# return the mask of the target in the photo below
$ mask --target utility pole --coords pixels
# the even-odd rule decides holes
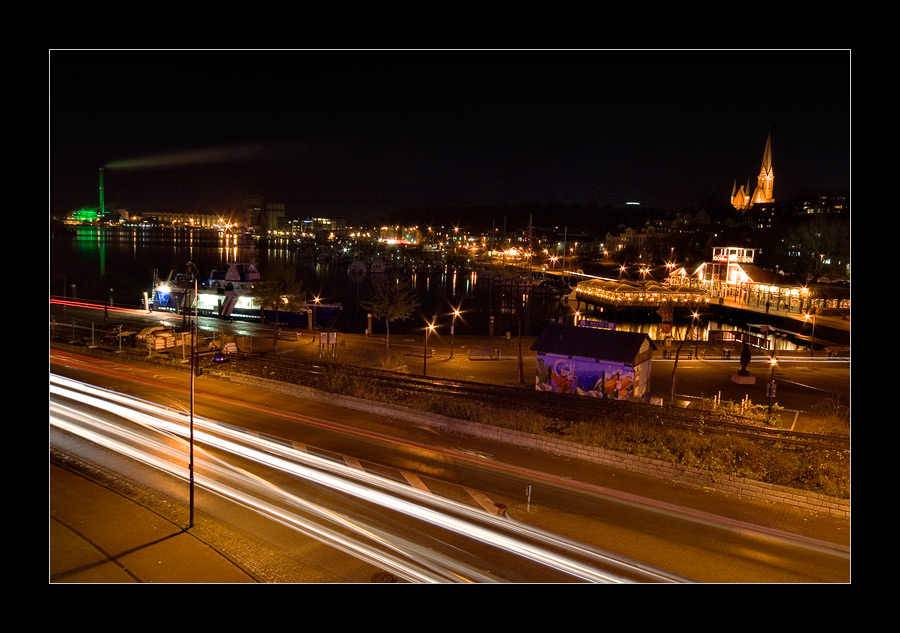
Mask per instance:
[[[771,416],[773,407],[773,398],[775,397],[776,389],[774,378],[774,374],[777,363],[777,359],[774,351],[770,358],[771,370],[770,380],[767,391],[769,400],[768,407],[768,416]]]
[[[433,320],[432,323],[427,323],[425,330],[423,353],[423,376],[427,376],[427,367],[428,345],[428,339],[429,335],[434,329]]]
[[[190,391],[190,433],[189,442],[190,446],[189,469],[189,502],[190,512],[189,527],[194,527],[194,427],[195,389],[195,378],[197,366],[197,358],[196,341],[198,330],[197,269],[190,261],[188,267],[194,277],[194,317],[191,330]]]
[[[455,327],[455,323],[456,319],[460,314],[459,308],[454,308],[451,326],[451,331],[450,354],[450,359],[452,359],[454,354],[454,345]]]

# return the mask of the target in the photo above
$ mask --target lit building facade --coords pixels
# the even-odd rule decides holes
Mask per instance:
[[[731,202],[735,209],[742,211],[746,211],[756,204],[774,203],[774,172],[772,160],[771,137],[771,132],[767,138],[760,172],[757,178],[757,185],[751,194],[749,182],[744,186],[737,188],[736,182],[733,187]]]
[[[712,261],[703,263],[691,271],[683,267],[672,272],[666,282],[670,285],[701,288],[708,293],[710,300],[721,300],[754,307],[768,307],[773,310],[801,313],[808,311],[811,306],[811,295],[808,287],[795,278],[764,269],[754,264],[756,249],[739,247],[715,247],[712,254]]]
[[[218,229],[222,227],[223,221],[221,216],[217,214],[205,213],[153,213],[152,216],[142,216],[143,218],[156,224],[213,229]]]
[[[632,228],[627,228],[617,236],[607,233],[605,240],[604,257],[615,260],[619,254],[626,251],[640,260],[651,258],[654,253],[658,252],[661,239],[654,226],[649,226],[640,232]]]

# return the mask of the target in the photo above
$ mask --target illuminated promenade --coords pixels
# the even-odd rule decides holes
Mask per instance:
[[[814,329],[818,327],[820,336],[816,336],[817,344],[823,343],[820,339],[849,346],[850,318],[835,310],[825,310],[811,311],[802,307],[810,302],[804,293],[786,303],[774,301],[768,304],[761,300],[756,302],[747,300],[741,301],[734,299],[743,293],[727,293],[723,296],[712,296],[706,289],[665,284],[654,280],[645,281],[604,279],[596,278],[579,281],[573,296],[577,307],[581,304],[616,310],[643,312],[652,312],[671,307],[673,313],[690,313],[696,316],[703,313],[721,311],[740,311],[749,323],[776,325],[780,321],[798,334],[808,328],[809,337],[814,336]],[[829,338],[823,334],[828,330],[839,332],[840,336]]]
[[[676,309],[698,309],[706,306],[710,301],[709,293],[700,289],[685,287],[676,287],[653,281],[643,282],[591,279],[579,282],[575,294],[578,301],[593,305],[625,309],[653,309],[671,305]]]

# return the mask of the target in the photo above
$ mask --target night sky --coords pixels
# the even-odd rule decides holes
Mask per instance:
[[[98,204],[98,170],[105,166],[106,205],[148,214],[158,211],[210,212],[239,207],[242,199],[256,193],[286,204],[289,217],[327,215],[355,222],[376,220],[395,210],[477,206],[513,206],[545,203],[619,205],[632,201],[669,210],[703,207],[710,199],[727,202],[733,183],[755,185],[768,132],[772,133],[776,199],[783,199],[803,189],[824,192],[850,187],[850,51],[91,51],[61,50],[49,52],[49,185],[51,214]]]

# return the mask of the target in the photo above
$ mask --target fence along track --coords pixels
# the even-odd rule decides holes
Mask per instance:
[[[567,394],[549,393],[526,388],[492,385],[445,379],[419,377],[401,373],[326,362],[307,363],[287,359],[249,358],[232,361],[232,370],[257,376],[327,390],[331,387],[331,378],[339,376],[368,384],[373,392],[390,395],[389,402],[406,401],[414,402],[428,395],[438,397],[461,397],[498,408],[524,408],[552,419],[575,422],[594,416],[600,421],[619,423],[653,423],[668,427],[743,437],[757,441],[843,450],[850,450],[849,438],[838,435],[812,434],[758,426],[756,421],[739,422],[733,417],[706,410],[673,408],[641,403],[614,401]]]

